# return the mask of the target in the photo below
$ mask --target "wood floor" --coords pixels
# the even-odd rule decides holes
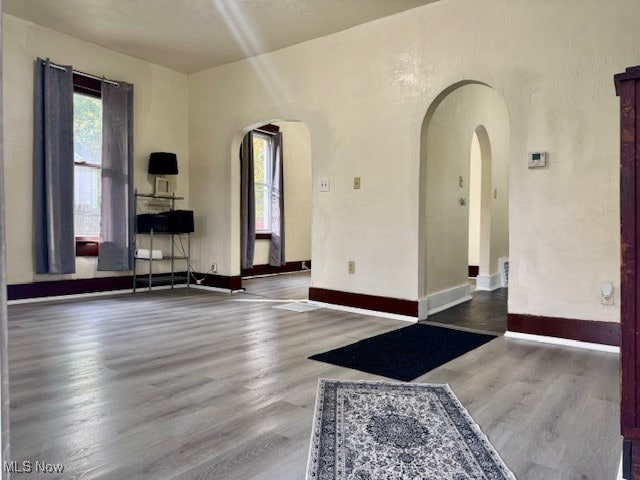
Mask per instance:
[[[125,479],[242,479],[304,479],[317,378],[382,379],[369,374],[308,360],[307,356],[407,325],[401,322],[325,309],[302,313],[272,308],[274,299],[306,297],[307,274],[246,281],[248,292],[234,295],[193,290],[162,291],[77,300],[9,306],[10,334],[11,443],[12,459],[64,463],[65,475],[18,475],[14,478]],[[506,463],[521,480],[615,479],[621,448],[619,432],[618,355],[529,343],[501,337],[419,378],[417,382],[447,382],[489,438]]]

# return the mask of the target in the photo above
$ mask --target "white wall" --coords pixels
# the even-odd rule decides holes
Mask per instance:
[[[134,84],[134,168],[135,184],[138,189],[149,192],[153,189],[152,180],[146,173],[149,153],[153,151],[169,151],[177,153],[180,173],[173,181],[177,194],[188,198],[180,207],[188,206],[189,179],[187,139],[188,117],[188,84],[186,75],[100,47],[5,14],[3,18],[4,118],[7,225],[7,278],[9,284],[72,278],[86,278],[115,275],[115,272],[96,272],[96,258],[79,257],[76,262],[76,274],[60,276],[34,275],[32,223],[24,220],[32,218],[32,142],[33,120],[33,81],[34,61],[36,57],[48,58],[57,63],[71,65],[78,70]]]
[[[467,284],[468,272],[469,238],[470,155],[474,133],[479,126],[483,138],[478,140],[478,149],[483,150],[482,179],[482,204],[484,208],[478,220],[484,233],[479,241],[478,260],[482,275],[490,275],[498,272],[498,257],[508,256],[508,178],[509,118],[504,101],[494,89],[482,84],[467,84],[459,87],[439,98],[435,108],[427,113],[423,127],[422,142],[422,212],[420,219],[422,223],[424,256],[422,263],[425,281],[423,288],[424,294],[431,294]],[[500,194],[495,200],[489,193],[496,188]],[[463,186],[459,185],[459,176],[463,176]],[[461,199],[467,203],[461,206]]]
[[[428,106],[446,87],[468,78],[494,87],[506,101],[511,121],[510,226],[510,281],[509,308],[510,312],[599,320],[618,321],[618,309],[599,305],[599,284],[603,278],[619,283],[618,186],[618,102],[612,87],[612,75],[639,61],[636,31],[640,18],[636,0],[618,0],[615,7],[598,0],[535,1],[529,0],[445,0],[250,60],[234,63],[190,76],[189,137],[192,199],[207,223],[200,237],[200,260],[205,265],[217,260],[223,274],[238,274],[236,185],[237,173],[231,171],[231,154],[237,131],[264,118],[290,118],[304,121],[311,131],[314,185],[313,264],[313,286],[416,300],[420,296],[419,227],[419,161],[421,124]],[[527,152],[536,149],[549,151],[549,168],[531,172],[526,166]],[[331,192],[317,192],[317,179],[324,177],[331,179]],[[362,190],[351,189],[353,176],[362,176]],[[356,275],[347,275],[347,260],[356,260]]]
[[[289,262],[310,260],[311,254],[311,145],[309,128],[301,122],[270,122],[279,127],[283,135],[285,211],[285,260]],[[254,265],[263,265],[269,263],[269,240],[256,240],[254,259]]]
[[[468,265],[479,266],[480,258],[480,226],[481,204],[481,159],[481,155],[480,146],[477,135],[474,131],[471,141],[470,158],[470,169],[468,181],[469,185],[469,234],[468,257]]]

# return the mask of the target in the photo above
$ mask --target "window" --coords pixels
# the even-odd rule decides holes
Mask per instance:
[[[102,99],[76,92],[73,99],[74,115],[74,220],[75,237],[93,237],[98,238],[100,234],[101,167],[102,143]]]
[[[264,233],[271,231],[271,198],[273,186],[272,183],[272,167],[271,163],[273,143],[273,138],[269,135],[254,131],[253,140],[254,170],[255,208],[255,231]]]
[[[36,230],[36,272],[44,274],[63,274],[76,272],[76,257],[89,254],[77,252],[80,245],[91,243],[98,257],[97,271],[131,271],[133,264],[133,246],[129,232],[133,229],[133,216],[129,214],[133,195],[133,85],[122,81],[115,81],[81,72],[38,58],[34,86],[34,218]],[[103,148],[110,154],[100,159]],[[109,172],[108,182],[105,176],[105,172]],[[98,243],[103,246],[98,253]]]

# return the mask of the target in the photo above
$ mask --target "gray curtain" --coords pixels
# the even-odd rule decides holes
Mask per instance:
[[[98,271],[119,271],[133,269],[133,223],[134,219],[133,180],[133,85],[119,81],[117,86],[103,81],[102,88],[103,126],[102,139],[101,226]]]
[[[75,272],[74,199],[73,95],[73,75],[70,65],[63,70],[50,66],[50,61],[38,58],[35,65],[34,88],[34,225],[36,256],[36,274],[66,274]]]
[[[4,210],[5,202],[4,183],[5,185],[2,133],[3,129],[1,100],[2,96],[2,65],[0,61],[0,379],[1,383],[0,394],[0,401],[1,435],[0,441],[1,449],[1,456],[0,461],[4,463],[10,461],[9,408],[9,395],[8,338],[7,303],[6,276],[6,254]],[[0,24],[0,45],[2,36],[2,29]],[[2,0],[0,0],[0,12],[2,8]]]
[[[272,183],[271,206],[271,237],[269,266],[280,266],[285,265],[285,247],[284,208],[283,143],[283,137],[280,131],[273,137],[272,162]]]
[[[254,176],[253,139],[253,133],[249,132],[243,139],[240,152],[241,174],[241,268],[248,269],[253,267],[253,263],[255,246],[255,199]]]

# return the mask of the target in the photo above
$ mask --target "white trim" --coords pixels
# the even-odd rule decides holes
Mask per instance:
[[[611,353],[620,353],[620,348],[616,346],[607,345],[573,340],[556,337],[536,335],[510,331],[506,331],[504,335],[505,338],[509,338],[532,341],[537,342],[586,349],[606,352]]]
[[[414,323],[418,323],[418,318],[416,317],[390,313],[373,310],[352,307],[329,303],[314,301],[310,301],[307,303],[330,309],[359,314],[404,321]]]
[[[501,276],[498,272],[498,274],[488,275],[478,275],[476,278],[476,285],[475,289],[479,291],[493,291],[501,288]]]
[[[466,332],[487,335],[495,336],[496,338],[501,337],[503,333],[496,332],[488,330],[476,329],[457,325],[431,321],[421,321],[420,324],[427,325],[437,327],[444,328]]]
[[[428,315],[432,315],[443,311],[465,302],[471,301],[473,297],[471,295],[467,295],[454,301],[450,302],[446,304],[430,310],[428,310]]]
[[[467,283],[431,294],[419,300],[418,305],[418,318],[422,320],[426,319],[430,315],[443,311],[459,304],[469,301],[473,298],[470,294],[470,285]]]
[[[230,289],[226,289],[224,288],[207,286],[203,285],[199,285],[195,283],[190,283],[190,288],[208,291],[224,293],[230,293],[237,292]]]
[[[232,301],[250,303],[310,303],[305,299],[273,299],[265,298],[253,299],[237,298]]]
[[[621,455],[617,476],[616,475],[616,480],[623,480],[623,470],[622,465],[623,459]]]
[[[311,269],[307,267],[300,270],[296,270],[284,272],[267,273],[263,274],[245,276],[241,276],[242,279],[251,279],[269,277],[275,276],[286,275],[305,273],[310,273]],[[303,263],[305,262],[307,261],[303,261]]]

